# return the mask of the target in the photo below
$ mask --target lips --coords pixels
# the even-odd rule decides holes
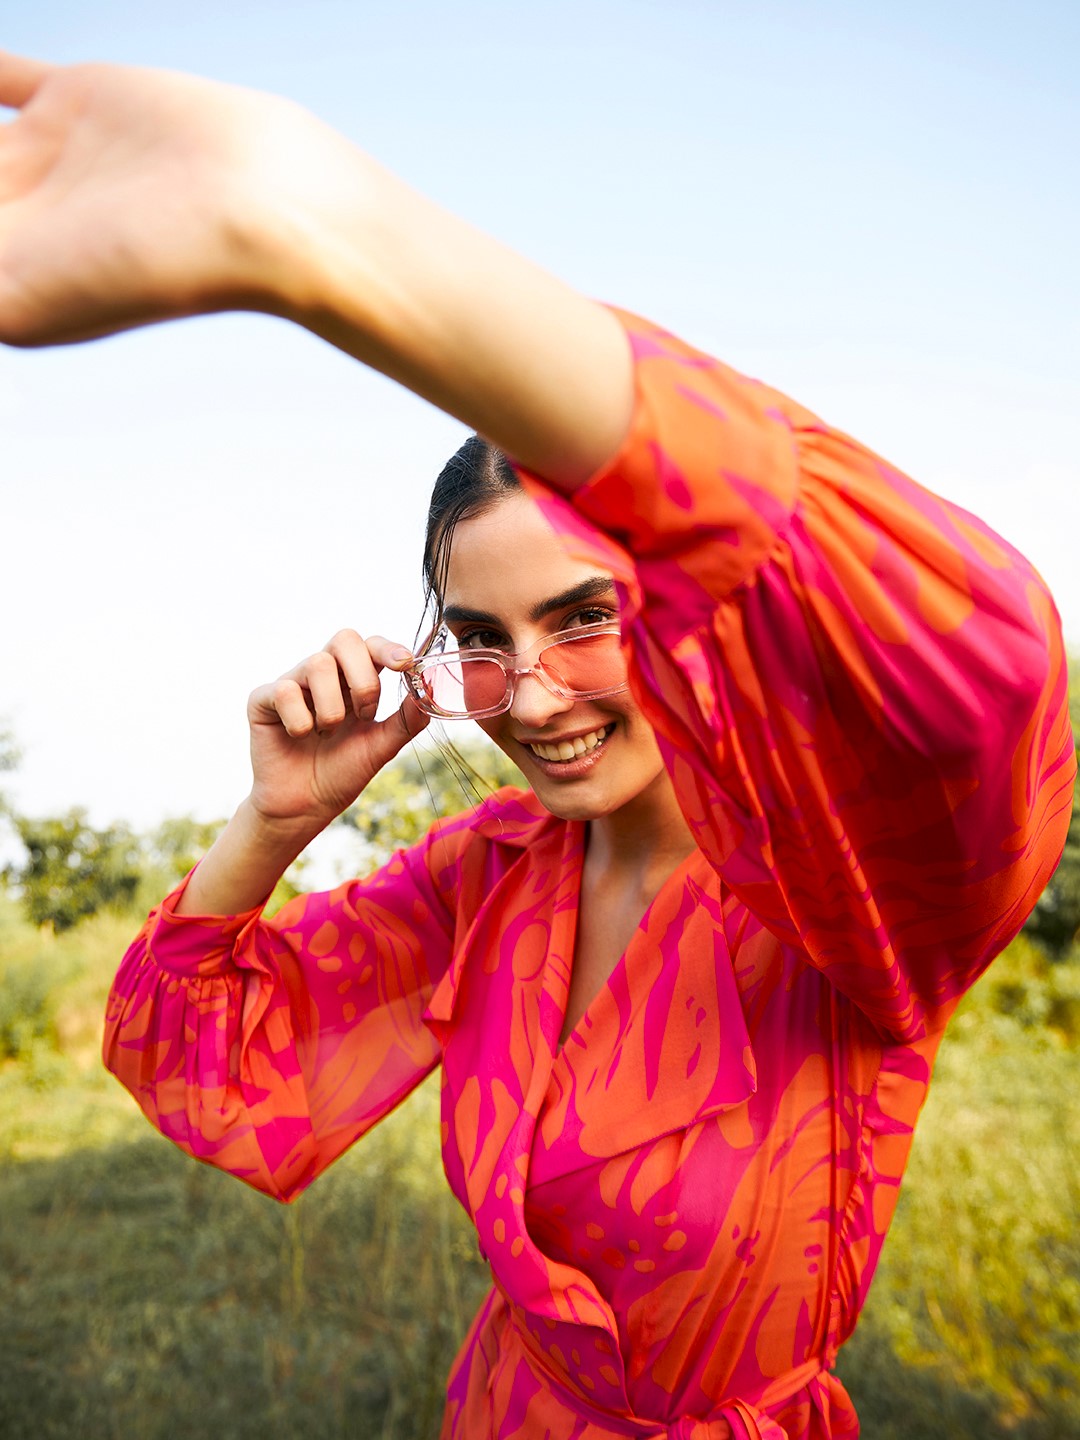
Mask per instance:
[[[527,748],[539,758],[550,763],[568,763],[583,756],[596,749],[613,729],[613,725],[607,725],[584,735],[551,743],[537,742],[529,742]]]

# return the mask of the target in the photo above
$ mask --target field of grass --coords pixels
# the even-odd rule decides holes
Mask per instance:
[[[431,1439],[437,1432],[447,1368],[487,1282],[470,1228],[444,1186],[437,1149],[437,1095],[428,1085],[293,1206],[281,1207],[179,1154],[155,1135],[96,1059],[104,991],[134,924],[105,915],[54,941],[28,928],[0,896],[0,1434],[7,1440],[163,1440],[179,1433],[223,1440]],[[946,1043],[884,1260],[859,1332],[841,1356],[840,1370],[859,1407],[867,1440],[1080,1440],[1080,957],[1053,967],[1021,940],[975,989]]]

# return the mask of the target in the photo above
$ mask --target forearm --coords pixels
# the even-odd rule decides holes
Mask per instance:
[[[176,907],[176,914],[222,916],[241,914],[262,905],[286,870],[318,832],[294,822],[271,822],[259,816],[249,800],[245,800],[195,870]]]
[[[233,309],[264,310],[291,318],[476,428],[535,472],[559,485],[574,486],[615,454],[628,426],[632,402],[631,367],[620,325],[602,308],[427,201],[305,110],[279,98],[170,73],[100,65],[53,67],[0,54],[0,104],[22,109],[16,121],[0,128],[0,339],[19,345],[70,343],[177,316]]]
[[[255,242],[270,258],[272,307],[469,424],[531,469],[563,487],[586,480],[617,451],[628,427],[632,405],[632,371],[624,332],[609,312],[412,190],[358,150],[327,131],[323,141],[325,163],[314,182],[274,196]]]

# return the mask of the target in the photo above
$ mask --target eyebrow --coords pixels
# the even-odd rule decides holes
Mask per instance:
[[[614,581],[610,576],[601,574],[589,578],[570,588],[537,603],[529,612],[530,621],[538,622],[555,612],[601,598],[614,596]],[[500,617],[488,612],[452,604],[446,606],[443,612],[443,619],[449,623],[478,623],[498,627],[503,623]]]

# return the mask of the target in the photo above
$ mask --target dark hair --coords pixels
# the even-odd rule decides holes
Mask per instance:
[[[423,559],[425,614],[430,614],[432,629],[437,630],[439,626],[453,534],[458,523],[481,513],[505,496],[521,490],[520,481],[504,455],[477,434],[469,437],[445,465],[434,485],[428,512]]]
[[[458,523],[484,512],[506,496],[522,491],[521,483],[504,454],[478,435],[471,435],[448,461],[435,482],[430,500],[423,556],[424,606],[426,616],[416,640],[435,638],[441,626],[444,593],[453,535]],[[509,776],[486,777],[477,770],[472,760],[436,731],[435,741],[442,760],[457,780],[466,803],[483,806]],[[441,812],[429,785],[429,794],[436,817]],[[515,782],[525,783],[522,776],[515,774]]]

